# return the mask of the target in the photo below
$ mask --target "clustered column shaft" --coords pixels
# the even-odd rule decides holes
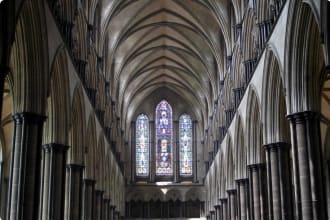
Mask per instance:
[[[42,184],[42,191],[41,195],[42,201],[42,219],[46,220],[50,219],[57,220],[62,220],[64,217],[64,205],[65,177],[66,157],[66,153],[68,148],[69,147],[61,144],[51,143],[43,146],[43,161]]]
[[[25,220],[31,220],[38,219],[38,210],[40,199],[40,168],[41,148],[42,128],[45,117],[37,114],[24,112],[26,113],[18,113],[13,116],[14,122],[14,132],[10,175],[9,186],[8,214],[7,219],[14,220],[21,219],[23,215]]]

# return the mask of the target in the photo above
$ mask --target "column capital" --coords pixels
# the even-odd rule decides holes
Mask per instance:
[[[251,58],[253,59],[248,59],[244,61],[243,60],[243,64],[247,65],[253,63],[255,63],[257,60],[257,58]]]
[[[237,193],[237,189],[228,189],[227,192],[229,195],[233,195]]]
[[[43,115],[37,114],[39,113],[23,112],[18,112],[20,113],[15,113],[12,117],[16,124],[20,124],[24,121],[28,123],[38,124],[42,124],[46,119],[47,117]]]
[[[65,166],[69,169],[75,170],[78,171],[82,171],[85,167],[85,166],[77,164],[68,164]]]
[[[242,28],[242,22],[241,23],[237,23],[235,26],[237,27],[235,28]]]
[[[263,163],[254,163],[256,164],[251,164],[247,165],[247,168],[251,170],[265,169],[263,168],[265,168],[265,164]]]
[[[45,144],[41,147],[43,147],[43,149],[48,150],[52,150],[56,152],[63,153],[67,151],[69,147],[70,146],[67,146],[62,144],[52,143],[48,143],[50,144]]]
[[[319,112],[309,111],[304,111],[302,112],[293,113],[291,114],[286,116],[289,121],[292,122],[301,123],[309,119],[318,119],[320,118],[320,114]]]
[[[267,150],[277,151],[279,149],[287,150],[290,149],[290,144],[289,144],[285,142],[276,142],[278,143],[273,143],[264,145],[264,148]]]
[[[226,203],[228,199],[229,198],[221,198],[218,200],[222,203]]]
[[[104,193],[104,191],[102,190],[95,190],[95,194],[98,195],[102,196]]]
[[[238,178],[240,179],[235,179],[234,181],[239,184],[243,184],[248,183],[249,179],[247,178]]]
[[[84,179],[83,180],[84,184],[90,186],[91,186],[95,185],[96,181],[97,180],[91,179],[86,178]]]

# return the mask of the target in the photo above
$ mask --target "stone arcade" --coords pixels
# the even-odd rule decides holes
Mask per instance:
[[[0,220],[98,220],[153,219],[266,220],[330,220],[330,2],[325,0],[5,0],[0,2],[0,107],[1,111],[0,152]]]

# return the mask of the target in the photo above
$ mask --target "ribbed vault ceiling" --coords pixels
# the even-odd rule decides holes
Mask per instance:
[[[102,29],[101,42],[99,50],[106,54],[107,72],[107,78],[111,83],[111,88],[114,100],[118,103],[117,110],[123,116],[124,122],[129,122],[135,110],[145,98],[161,88],[170,90],[191,104],[197,119],[205,121],[211,114],[214,102],[218,95],[218,83],[225,66],[226,46],[225,39],[229,39],[227,31],[228,23],[228,4],[226,0],[112,0],[103,0],[101,25]]]

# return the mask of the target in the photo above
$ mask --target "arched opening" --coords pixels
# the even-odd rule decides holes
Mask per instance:
[[[262,128],[261,117],[260,102],[253,88],[250,88],[249,93],[248,102],[249,104],[247,108],[247,122],[246,120],[247,129],[246,127],[247,133],[247,146],[249,146],[247,152],[247,157],[248,164],[264,163],[265,161],[265,157],[263,149],[263,143]]]
[[[137,118],[136,122],[135,149],[135,162],[136,176],[141,177],[145,177],[149,176],[150,164],[150,144],[149,146],[150,140],[149,121],[148,117],[144,114],[140,114]]]
[[[179,156],[180,166],[179,168],[180,172],[180,176],[184,177],[188,177],[193,175],[193,146],[192,125],[192,121],[190,116],[186,114],[184,114],[180,116],[179,121]]]
[[[255,91],[251,85],[248,96],[247,117],[246,127],[247,131],[247,147],[248,145],[247,155],[249,178],[251,197],[250,202],[251,200],[252,206],[251,211],[251,215],[253,219],[262,219],[268,217],[267,188],[267,179],[265,154],[263,146],[262,126],[261,119],[261,115],[260,102]]]
[[[322,75],[325,63],[323,50],[321,42],[321,34],[318,21],[313,9],[315,4],[298,1],[294,1],[289,3],[289,10],[287,30],[288,34],[286,44],[289,45],[286,49],[285,58],[285,73],[289,73],[285,77],[287,111],[290,124],[291,138],[293,156],[294,184],[298,187],[295,187],[295,215],[299,218],[307,216],[306,218],[326,219],[326,207],[324,169],[325,164],[324,159],[324,143],[327,126],[324,122],[322,114],[328,114],[322,108],[328,105],[325,98],[326,94],[322,90],[321,85],[326,77]]]
[[[156,176],[173,176],[173,130],[172,107],[167,101],[163,100],[157,105],[156,110],[156,152]]]

